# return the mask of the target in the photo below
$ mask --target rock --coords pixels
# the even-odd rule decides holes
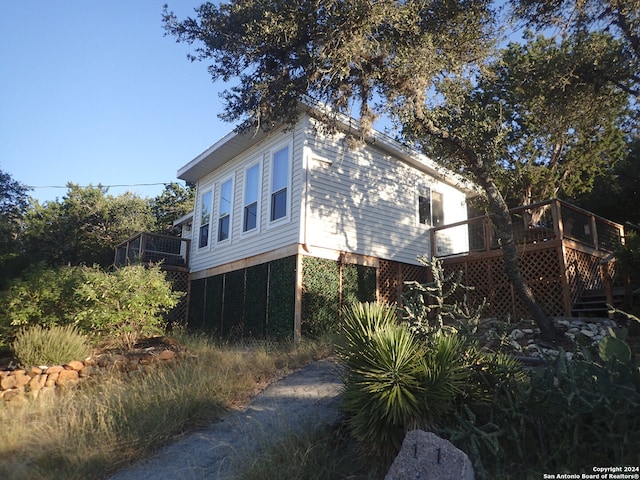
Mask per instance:
[[[595,336],[595,332],[591,330],[587,329],[583,329],[579,332],[586,336],[590,338]]]
[[[418,430],[414,430],[407,433],[400,451],[386,475],[384,480],[474,480],[473,468],[468,456],[448,441],[432,433]]]
[[[522,349],[521,345],[515,340],[510,340],[509,342],[512,348],[517,351],[521,351]]]
[[[510,339],[515,340],[519,339],[525,336],[525,332],[519,329],[513,329],[509,335],[509,337]]]
[[[63,386],[76,382],[79,378],[79,373],[75,370],[64,370],[59,373],[56,385]]]
[[[43,369],[38,367],[32,367],[27,374],[32,377],[34,377],[42,374],[43,373]]]
[[[4,378],[0,381],[0,388],[3,390],[9,390],[15,387],[16,387],[17,383],[15,376],[11,375]]]
[[[21,399],[23,393],[21,390],[17,389],[13,389],[2,392],[2,399],[7,402]]]
[[[56,373],[47,374],[47,378],[45,382],[45,387],[53,387],[56,385],[58,377],[60,373],[58,372],[54,372]]]
[[[170,350],[166,349],[168,350],[164,350],[159,354],[158,358],[164,361],[173,359],[176,355],[174,351]]]
[[[142,365],[148,365],[154,362],[154,356],[150,353],[146,353],[140,357],[139,363]]]
[[[58,373],[64,370],[64,367],[63,367],[59,365],[55,365],[57,366],[52,366],[47,368],[45,371],[45,373],[49,374],[53,374]]]
[[[84,364],[81,362],[76,360],[72,360],[66,364],[67,369],[74,370],[79,372],[84,368]]]
[[[14,372],[14,376],[16,380],[16,386],[19,387],[23,387],[29,383],[31,379],[31,377],[27,375],[25,371],[21,370],[22,371],[18,371]]]
[[[29,390],[32,391],[40,390],[40,389],[44,388],[45,384],[46,384],[47,376],[45,375],[39,375],[32,377],[29,383]]]

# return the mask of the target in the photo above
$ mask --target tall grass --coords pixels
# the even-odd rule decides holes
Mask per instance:
[[[276,479],[301,480],[374,480],[383,478],[385,474],[372,466],[366,458],[361,456],[353,439],[345,431],[323,428],[299,430],[284,436],[274,443],[270,443],[239,472],[235,476],[235,480],[253,480]]]
[[[193,356],[134,379],[114,375],[97,382],[88,382],[60,394],[0,406],[0,478],[7,480],[72,479],[100,478],[125,465],[147,455],[178,434],[218,418],[228,409],[244,403],[269,381],[330,353],[328,343],[305,343],[299,346],[266,344],[243,347],[235,345],[221,345],[204,336],[184,336],[179,340]]]

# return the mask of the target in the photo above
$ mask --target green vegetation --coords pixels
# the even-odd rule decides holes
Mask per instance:
[[[50,269],[40,266],[26,272],[22,279],[14,280],[8,289],[0,294],[0,308],[5,313],[0,320],[0,341],[7,345],[21,327],[36,326],[75,325],[80,332],[90,337],[95,342],[114,341],[124,348],[131,348],[139,337],[163,332],[163,320],[161,315],[176,305],[182,293],[172,291],[170,284],[159,267],[129,266],[110,272],[98,267],[62,267]]]
[[[580,349],[570,362],[562,350],[557,356],[547,358],[542,366],[525,371],[519,362],[504,352],[487,350],[479,345],[475,336],[474,311],[452,300],[452,293],[462,286],[452,276],[445,278],[437,262],[430,262],[436,281],[423,285],[413,284],[405,306],[405,322],[398,322],[394,307],[377,304],[356,304],[344,312],[344,341],[337,350],[346,369],[344,410],[350,430],[363,452],[384,471],[399,448],[406,432],[416,427],[431,430],[451,441],[470,456],[477,479],[540,478],[544,472],[589,472],[590,466],[599,464],[634,465],[639,462],[640,440],[640,366],[627,341],[628,329],[611,329],[594,350]],[[639,320],[628,314],[630,323]]]
[[[44,327],[37,325],[20,330],[17,334],[12,346],[16,358],[22,366],[27,367],[45,365],[61,365],[73,360],[83,360],[91,354],[92,349],[87,338],[83,335],[72,325]]]
[[[354,443],[346,432],[339,430],[334,431],[325,428],[315,430],[311,429],[300,432],[292,433],[282,438],[275,439],[265,446],[264,451],[250,459],[247,466],[235,477],[242,480],[286,479],[323,480],[372,480],[381,478],[385,475],[375,470],[367,460],[359,454]]]
[[[151,374],[138,377],[135,381],[116,375],[104,378],[99,382],[85,382],[58,395],[42,396],[36,400],[0,406],[0,478],[10,480],[99,478],[131,462],[139,460],[175,436],[219,418],[229,408],[243,404],[257,392],[257,387],[292,369],[298,368],[331,353],[331,346],[326,343],[304,343],[300,345],[267,343],[250,348],[220,344],[208,337],[200,335],[177,335],[176,340],[190,355],[168,368],[159,368]]]

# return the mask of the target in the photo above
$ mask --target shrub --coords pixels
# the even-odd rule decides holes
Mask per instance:
[[[455,407],[457,397],[469,388],[469,362],[473,362],[473,355],[467,353],[464,342],[460,339],[442,334],[437,334],[428,342],[411,332],[406,324],[398,324],[394,307],[377,304],[357,304],[345,310],[345,344],[338,348],[339,355],[346,367],[344,408],[354,435],[368,452],[388,460],[399,450],[407,430],[418,428],[430,428]]]
[[[38,268],[27,273],[24,278],[13,283],[11,287],[3,296],[0,302],[0,311],[6,312],[0,323],[0,334],[9,343],[21,327],[34,326],[74,325],[83,333],[97,338],[104,337],[115,338],[122,347],[131,348],[140,336],[160,333],[164,325],[161,315],[176,305],[182,293],[172,291],[171,285],[159,267],[131,266],[121,268],[111,272],[103,270],[99,267],[86,267],[64,267],[53,269]]]
[[[85,336],[78,332],[76,328],[70,325],[62,326],[55,325],[48,327],[36,326],[24,328],[18,332],[13,343],[14,353],[20,364],[26,367],[42,365],[65,364],[72,360],[83,360],[91,354],[91,348]]]
[[[470,306],[467,301],[466,291],[474,290],[474,287],[467,286],[462,283],[462,272],[453,272],[446,275],[441,261],[435,257],[430,260],[425,257],[418,257],[420,263],[431,270],[432,282],[422,284],[415,281],[405,282],[406,292],[403,296],[404,307],[402,312],[412,331],[424,337],[428,337],[431,333],[443,330],[454,331],[460,331],[465,335],[475,333],[481,316],[486,306],[486,300],[478,306]]]
[[[112,272],[106,272],[98,268],[83,267],[83,282],[74,292],[84,301],[83,309],[76,314],[76,318],[79,323],[102,336],[115,339],[122,348],[129,349],[133,347],[139,338],[163,332],[164,322],[161,314],[176,306],[182,293],[173,291],[163,272],[157,266],[151,267],[139,265],[120,268]]]
[[[38,265],[24,272],[21,279],[14,280],[7,291],[3,292],[0,298],[0,309],[3,313],[0,322],[0,335],[8,344],[21,327],[39,325],[44,326],[63,325],[73,323],[75,315],[81,307],[81,303],[74,293],[77,287],[82,281],[81,270],[76,267],[46,268],[42,265]]]

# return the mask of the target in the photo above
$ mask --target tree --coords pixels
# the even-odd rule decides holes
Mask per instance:
[[[154,231],[155,223],[148,201],[129,192],[115,197],[107,194],[107,189],[100,186],[83,187],[70,183],[68,187],[68,191],[62,199],[42,204],[36,202],[25,217],[25,250],[32,262],[42,261],[52,266],[61,265],[98,264],[106,267],[113,263],[114,249],[116,245],[139,231]]]
[[[428,139],[460,161],[464,169],[484,189],[505,261],[505,272],[546,338],[553,339],[557,334],[552,322],[537,303],[520,273],[510,213],[496,182],[498,140],[502,126],[472,121],[455,130],[447,128],[442,116],[448,112],[467,110],[465,92],[476,74],[482,71],[496,39],[491,2],[482,0],[422,1],[318,0],[314,3],[303,0],[235,0],[228,4],[205,3],[195,10],[199,18],[180,21],[165,6],[164,23],[166,32],[181,41],[200,44],[191,59],[212,60],[209,70],[214,79],[239,79],[239,83],[225,92],[226,108],[223,118],[231,120],[245,119],[245,127],[272,128],[280,122],[291,123],[298,115],[299,100],[308,96],[330,105],[335,111],[349,113],[352,105],[357,106],[363,133],[367,131],[377,114],[385,113],[399,124],[406,139],[425,145]]]
[[[640,138],[636,138],[629,143],[625,158],[618,162],[598,177],[593,190],[578,197],[577,202],[582,207],[621,224],[628,222],[635,225],[640,225],[640,205],[638,201],[640,197]]]
[[[174,181],[165,186],[161,194],[154,198],[151,202],[151,210],[156,220],[157,227],[158,231],[171,234],[174,230],[173,225],[174,221],[192,211],[194,207],[195,189],[192,184],[188,184],[184,187]]]
[[[494,145],[497,164],[496,179],[507,202],[512,207],[529,204],[555,197],[572,198],[593,189],[595,178],[611,167],[626,154],[626,142],[624,124],[628,116],[628,96],[603,79],[593,76],[593,65],[606,63],[611,46],[609,38],[598,33],[567,38],[561,42],[541,37],[529,38],[526,44],[510,43],[466,94],[469,98],[462,103],[468,110],[463,116],[449,110],[441,114],[442,121],[449,129],[458,131],[470,125],[482,130],[480,123],[496,127],[496,135],[485,138]],[[449,104],[441,108],[460,109],[459,104]],[[533,217],[529,222],[535,224],[538,219]],[[473,132],[467,132],[466,137],[474,136]]]
[[[29,203],[29,199],[27,193],[29,189],[21,183],[13,179],[10,174],[0,170],[0,267],[3,272],[3,280],[13,275],[7,270],[13,270],[12,262],[17,258],[20,250],[20,244],[19,239],[22,229],[22,222]]]
[[[640,0],[510,0],[516,16],[525,21],[526,25],[544,28],[557,28],[563,37],[570,34],[598,31],[605,33],[613,38],[619,39],[620,43],[613,62],[608,62],[606,66],[597,64],[593,66],[599,76],[638,98],[640,94]]]

